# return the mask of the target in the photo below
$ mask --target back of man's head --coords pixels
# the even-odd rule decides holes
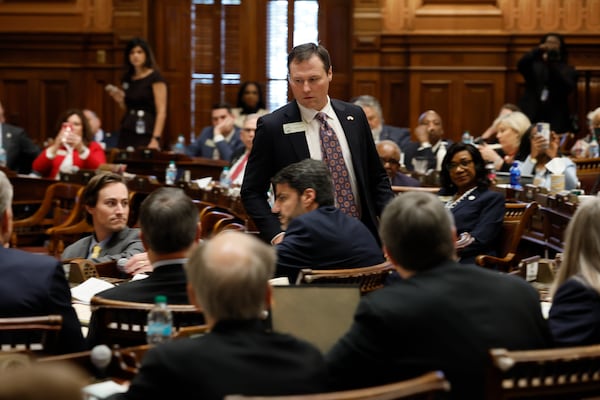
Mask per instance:
[[[82,200],[84,205],[93,208],[97,206],[99,195],[99,193],[103,188],[112,183],[121,183],[125,184],[124,178],[120,175],[113,173],[108,172],[104,173],[100,173],[93,176],[87,184],[82,194]],[[86,213],[86,220],[91,226],[93,223],[93,219],[91,213]]]
[[[316,191],[315,202],[320,206],[329,206],[334,205],[334,194],[331,174],[328,168],[322,161],[311,159],[304,159],[302,161],[288,165],[279,171],[272,179],[273,185],[282,184],[287,184],[301,195],[306,189],[311,188]]]
[[[274,248],[245,233],[225,231],[211,239],[200,244],[192,253],[186,266],[186,270],[188,281],[192,286],[197,300],[204,313],[215,321],[237,319],[252,319],[259,318],[262,312],[266,307],[265,301],[267,297],[268,281],[274,274],[276,258],[276,254]]]
[[[145,244],[154,252],[160,254],[174,253],[189,248],[194,242],[196,237],[198,218],[198,209],[190,198],[179,188],[163,188],[153,191],[142,203],[140,210],[139,221]]]
[[[433,267],[442,262],[453,258],[455,253],[452,216],[444,207],[438,198],[432,194],[417,192],[410,192],[398,196],[387,205],[382,214],[380,226],[380,236],[389,256],[402,268],[412,271],[421,271]]]

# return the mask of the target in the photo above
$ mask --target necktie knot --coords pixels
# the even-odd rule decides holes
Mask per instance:
[[[316,119],[321,123],[323,123],[327,121],[327,114],[323,112],[318,112],[315,116]]]
[[[98,258],[101,250],[101,246],[97,244],[97,245],[94,246],[92,250],[91,258]]]

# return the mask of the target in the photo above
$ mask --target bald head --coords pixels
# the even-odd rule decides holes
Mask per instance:
[[[380,159],[388,176],[392,179],[398,171],[400,166],[401,155],[401,151],[398,145],[394,142],[390,140],[384,140],[377,143],[376,148]]]
[[[226,231],[199,245],[193,252],[186,268],[189,283],[192,287],[196,299],[205,314],[214,321],[233,319],[249,319],[258,318],[266,306],[268,286],[268,281],[274,274],[276,257],[274,248],[262,242],[253,236],[238,232]]]
[[[428,110],[423,113],[419,116],[418,123],[426,127],[430,144],[435,145],[442,137],[444,132],[442,119],[438,113],[432,110]]]

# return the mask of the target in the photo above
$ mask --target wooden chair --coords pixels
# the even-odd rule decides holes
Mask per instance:
[[[13,233],[11,239],[11,247],[17,247],[23,245],[42,245],[44,241],[48,238],[47,230],[48,228],[61,225],[66,222],[77,218],[78,209],[78,205],[83,188],[80,184],[58,182],[49,186],[45,193],[42,203],[37,211],[29,217],[19,220],[13,221]]]
[[[523,351],[509,351],[505,349],[491,349],[489,353],[491,359],[486,372],[486,399],[492,400],[511,399],[575,399],[588,398],[593,395],[597,396],[600,392],[600,345]]]
[[[528,203],[505,203],[505,213],[497,253],[503,257],[496,257],[488,255],[480,255],[476,257],[476,263],[487,268],[498,267],[501,271],[509,272],[517,267],[519,260],[517,256],[517,252],[521,238],[530,225],[532,217],[537,211],[539,207],[538,202],[532,202]]]
[[[571,215],[568,215],[549,207],[541,207],[543,230],[546,249],[545,256],[548,258],[564,251],[564,233],[571,219]]]
[[[225,230],[233,230],[242,232],[246,232],[247,228],[245,222],[239,218],[234,217],[232,218],[224,218],[216,222],[213,229],[213,234],[215,234]]]
[[[200,217],[201,226],[202,230],[202,238],[209,238],[214,232],[215,225],[222,220],[234,220],[234,215],[229,212],[219,208],[220,207],[213,207],[211,208],[206,208],[202,213]]]
[[[106,344],[110,346],[117,344],[122,347],[146,344],[146,332],[147,314],[154,305],[150,303],[139,303],[105,299],[94,295],[90,301],[92,313],[90,325],[90,333],[94,332],[93,342]],[[202,314],[194,305],[168,305],[173,315],[173,325],[174,335],[182,327],[203,325],[205,322]]]
[[[598,179],[600,179],[600,158],[585,158],[583,159],[575,159],[573,160],[576,165],[577,177],[581,184],[581,188],[585,190],[586,194],[596,194],[598,188],[597,185]]]
[[[57,350],[59,335],[62,325],[62,315],[45,315],[43,316],[21,317],[0,318],[0,344],[3,351],[21,351],[30,352],[36,354],[49,354],[53,353]]]
[[[385,279],[394,271],[394,267],[388,262],[367,267],[329,270],[307,269],[302,269],[298,275],[296,284],[359,284],[362,295],[364,294],[383,287]]]
[[[394,383],[372,387],[352,390],[333,392],[301,395],[263,396],[226,395],[224,400],[382,400],[405,399],[432,399],[437,398],[436,394],[450,391],[450,384],[445,378],[442,372],[437,371],[435,372],[430,372],[414,378]]]

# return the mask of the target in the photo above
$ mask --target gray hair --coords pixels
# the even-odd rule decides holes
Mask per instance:
[[[591,111],[587,114],[588,126],[590,126],[590,128],[593,124],[593,120],[599,115],[600,115],[600,107],[597,108]]]
[[[452,232],[454,225],[453,219],[450,213],[434,194],[420,192],[410,192],[401,195],[392,200],[385,208],[382,214],[379,233],[389,255],[403,268],[413,271],[420,271],[428,269],[444,261],[452,259],[455,254],[455,245]]]
[[[363,108],[366,107],[373,109],[380,119],[382,126],[384,122],[381,105],[379,102],[374,96],[368,95],[362,95],[354,99],[353,103]]]
[[[510,113],[499,117],[494,121],[494,127],[498,128],[497,127],[501,124],[506,126],[512,129],[517,132],[520,139],[530,127],[531,123],[528,117],[523,113],[519,111],[514,111]]]
[[[6,210],[11,208],[12,204],[13,196],[13,187],[10,181],[4,172],[0,170],[0,215],[3,215]]]
[[[213,238],[200,244],[192,253],[186,266],[187,279],[192,286],[197,299],[204,313],[217,321],[232,319],[251,319],[258,318],[267,305],[265,303],[268,281],[273,275],[275,270],[276,256],[275,249],[249,234],[231,231],[224,231]]]
[[[150,249],[159,254],[166,254],[184,250],[191,246],[196,238],[198,218],[198,209],[191,199],[180,189],[163,187],[152,192],[142,203],[140,210],[139,222],[144,238]]]

